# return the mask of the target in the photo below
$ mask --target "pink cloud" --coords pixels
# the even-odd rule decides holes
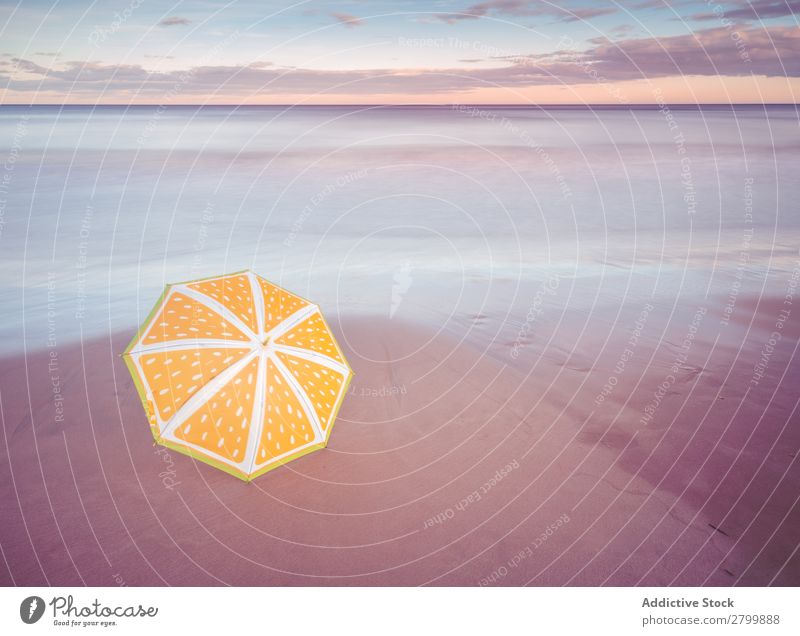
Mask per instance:
[[[123,94],[158,103],[168,95],[171,103],[181,103],[196,95],[345,94],[357,95],[426,93],[456,98],[464,92],[485,88],[585,84],[680,76],[777,77],[800,77],[800,27],[744,28],[731,29],[719,27],[687,35],[659,38],[635,38],[613,41],[603,38],[594,40],[589,48],[576,51],[563,42],[560,49],[547,54],[513,56],[495,60],[502,66],[486,68],[466,63],[464,67],[436,69],[397,69],[317,70],[279,67],[263,62],[246,65],[206,66],[156,73],[137,65],[119,65],[73,61],[46,67],[29,60],[14,58],[0,72],[0,80],[8,87],[7,99],[18,93],[54,92],[63,94],[64,99]]]
[[[360,18],[346,13],[337,12],[333,12],[331,15],[341,24],[346,27],[351,28],[363,25],[364,21]]]
[[[547,15],[555,17],[560,21],[569,22],[615,13],[618,9],[612,6],[602,7],[560,7],[542,2],[538,0],[488,0],[470,6],[459,12],[437,14],[436,18],[451,24],[461,20],[477,19],[491,14],[517,16],[530,16]]]

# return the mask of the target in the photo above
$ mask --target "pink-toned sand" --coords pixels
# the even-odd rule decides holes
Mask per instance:
[[[755,304],[741,298],[735,321],[719,330],[719,306],[709,310],[685,360],[665,389],[651,422],[639,420],[670,371],[692,318],[692,310],[662,333],[654,314],[621,374],[614,372],[629,339],[633,315],[611,322],[560,324],[557,330],[512,342],[502,337],[483,347],[474,339],[383,319],[347,319],[332,325],[356,373],[328,447],[248,483],[153,444],[137,394],[119,354],[131,334],[59,348],[4,360],[0,369],[3,432],[0,483],[2,509],[0,583],[23,585],[481,585],[800,585],[800,461],[798,314],[787,325],[758,385],[751,384],[755,366],[772,330],[780,299]],[[63,422],[58,419],[51,378],[58,375],[63,393]],[[465,334],[476,334],[493,315],[468,318]],[[594,400],[612,374],[618,381],[599,406]]]

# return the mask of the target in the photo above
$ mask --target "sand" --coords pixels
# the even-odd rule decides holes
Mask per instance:
[[[6,358],[0,366],[3,435],[0,480],[2,510],[0,584],[12,585],[800,585],[800,466],[797,455],[800,444],[800,368],[796,354],[800,311],[787,321],[756,385],[753,374],[782,303],[777,299],[740,299],[729,325],[720,323],[725,298],[707,304],[687,350],[681,347],[696,314],[696,306],[673,312],[654,307],[628,356],[638,307],[605,322],[596,315],[564,318],[520,336],[515,326],[498,326],[499,316],[475,314],[447,332],[384,318],[343,318],[331,324],[356,373],[328,447],[247,483],[184,456],[154,446],[133,384],[119,355],[132,333]],[[642,418],[655,402],[652,418]]]

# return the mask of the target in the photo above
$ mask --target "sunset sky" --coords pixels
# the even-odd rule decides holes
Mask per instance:
[[[511,103],[651,103],[660,99],[673,103],[796,102],[800,87],[800,29],[797,18],[800,0],[673,1],[653,0],[594,3],[578,0],[559,4],[537,0],[439,1],[272,2],[245,0],[236,2],[128,0],[93,2],[27,0],[0,4],[0,103],[238,104]]]

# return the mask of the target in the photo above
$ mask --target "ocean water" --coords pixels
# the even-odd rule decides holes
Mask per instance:
[[[165,284],[249,268],[320,305],[332,321],[354,314],[418,322],[465,335],[474,342],[510,342],[542,315],[557,323],[569,315],[619,315],[619,306],[639,311],[644,301],[663,305],[736,302],[743,297],[781,294],[797,268],[800,243],[799,116],[795,107],[548,108],[486,107],[96,107],[0,107],[0,301],[3,307],[0,353],[38,349],[134,328],[148,313]]]

